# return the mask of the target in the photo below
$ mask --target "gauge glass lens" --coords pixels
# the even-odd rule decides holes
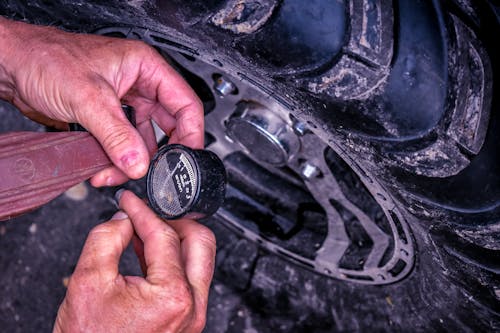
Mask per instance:
[[[181,215],[188,211],[194,200],[196,195],[198,183],[196,167],[191,156],[184,151],[176,148],[167,151],[156,160],[152,181],[154,197],[155,202],[166,215],[173,216]]]

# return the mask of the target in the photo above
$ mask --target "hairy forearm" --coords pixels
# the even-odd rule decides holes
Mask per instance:
[[[14,89],[14,82],[12,74],[12,70],[10,67],[10,63],[9,59],[15,56],[14,48],[16,43],[12,28],[12,22],[0,16],[0,85],[0,98],[3,99],[9,100],[12,98]]]
[[[203,148],[203,107],[195,93],[177,72],[152,48],[142,42],[94,35],[70,33],[51,27],[32,25],[26,23],[0,18],[0,98],[8,100],[29,118],[49,126],[64,129],[69,122],[80,122],[101,143],[113,162],[119,169],[105,170],[94,178],[94,185],[116,185],[123,182],[128,178],[141,178],[147,171],[150,154],[157,146],[150,120],[155,120],[166,133],[173,133],[170,140],[196,148]],[[122,113],[121,102],[125,101],[135,108],[139,128],[134,128]]]
[[[27,61],[30,56],[32,57],[36,48],[42,54],[44,50],[43,44],[39,43],[50,36],[50,28],[37,26],[22,22],[11,20],[0,16],[0,98],[13,102],[14,97],[17,92],[19,81],[19,75],[25,75],[33,69],[33,66],[28,66]]]

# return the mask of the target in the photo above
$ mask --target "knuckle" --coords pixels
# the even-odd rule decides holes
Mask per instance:
[[[166,225],[163,225],[163,228],[162,226],[160,234],[164,239],[164,241],[170,244],[180,244],[180,240],[181,241],[179,236],[173,229]]]
[[[189,101],[189,103],[187,103],[183,109],[184,113],[189,111],[189,113],[186,113],[186,117],[188,117],[197,118],[203,111],[203,103],[199,97],[194,93]]]
[[[187,282],[183,279],[178,279],[181,280],[171,284],[171,288],[167,288],[163,289],[162,296],[159,298],[168,300],[169,306],[165,307],[165,311],[171,315],[184,320],[192,316],[194,309],[194,302],[192,293],[190,288]]]
[[[112,152],[127,144],[131,139],[128,128],[124,125],[109,124],[106,126],[105,133],[102,140],[102,145]]]
[[[198,231],[198,235],[203,242],[207,245],[211,247],[215,247],[216,245],[216,238],[212,230],[207,227],[203,225],[200,225],[200,229]]]
[[[134,59],[135,57],[139,60],[141,60],[147,57],[157,56],[156,55],[156,50],[151,46],[142,41],[132,40],[130,40],[128,56],[129,56]]]
[[[89,234],[88,238],[94,239],[96,238],[100,238],[107,235],[112,234],[115,230],[111,223],[102,223],[92,228]]]
[[[82,268],[75,272],[72,276],[69,282],[68,287],[68,291],[69,295],[75,296],[82,295],[87,295],[93,293],[95,289],[95,282],[98,276],[98,272],[94,269],[88,268]]]
[[[150,232],[149,234],[145,236],[144,242],[162,242],[160,243],[171,245],[175,247],[178,247],[180,243],[180,239],[178,234],[167,226],[168,225],[164,225],[161,229]]]
[[[132,44],[132,49],[137,51],[138,52],[144,52],[149,51],[149,49],[153,48],[143,41],[137,40],[130,40],[131,46]]]
[[[124,246],[120,231],[120,224],[115,221],[108,221],[97,226],[92,229],[89,233],[85,250],[87,254],[96,257],[103,257],[115,254],[121,252],[121,247]]]
[[[72,275],[68,283],[68,291],[75,289],[75,288],[84,284],[87,284],[84,282],[87,282],[87,277],[83,274],[82,274],[77,271],[75,271]]]
[[[199,230],[197,231],[197,235],[199,239],[201,244],[206,247],[206,249],[210,251],[215,253],[216,247],[216,238],[214,234],[210,229],[206,227],[201,225]]]
[[[79,104],[83,102],[88,105],[92,105],[97,108],[100,107],[100,103],[106,100],[108,97],[113,95],[113,91],[109,85],[100,75],[90,71],[76,74],[76,82],[84,82],[85,84],[80,84],[78,89],[72,93],[73,97],[72,101],[75,105],[71,105],[76,108]]]

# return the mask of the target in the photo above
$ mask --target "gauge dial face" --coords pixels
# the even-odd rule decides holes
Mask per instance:
[[[177,148],[168,150],[155,161],[154,170],[151,180],[151,184],[154,195],[153,195],[155,202],[167,216],[176,216],[184,214],[191,206],[197,194],[198,186],[198,173],[193,159],[187,152]]]

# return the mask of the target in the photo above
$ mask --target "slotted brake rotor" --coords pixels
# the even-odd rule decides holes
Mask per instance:
[[[167,59],[185,77],[201,98],[205,107],[205,121],[208,149],[216,153],[224,163],[228,173],[228,184],[224,206],[216,213],[227,226],[270,251],[307,268],[334,278],[364,284],[386,284],[401,280],[409,273],[414,263],[414,246],[409,227],[391,197],[374,178],[334,143],[327,144],[314,134],[314,129],[295,118],[286,106],[255,86],[245,74],[237,74],[227,66],[211,66],[213,56],[206,62],[162,42],[169,39],[154,31],[138,28],[126,29],[110,27],[97,32],[141,39],[161,50]]]

